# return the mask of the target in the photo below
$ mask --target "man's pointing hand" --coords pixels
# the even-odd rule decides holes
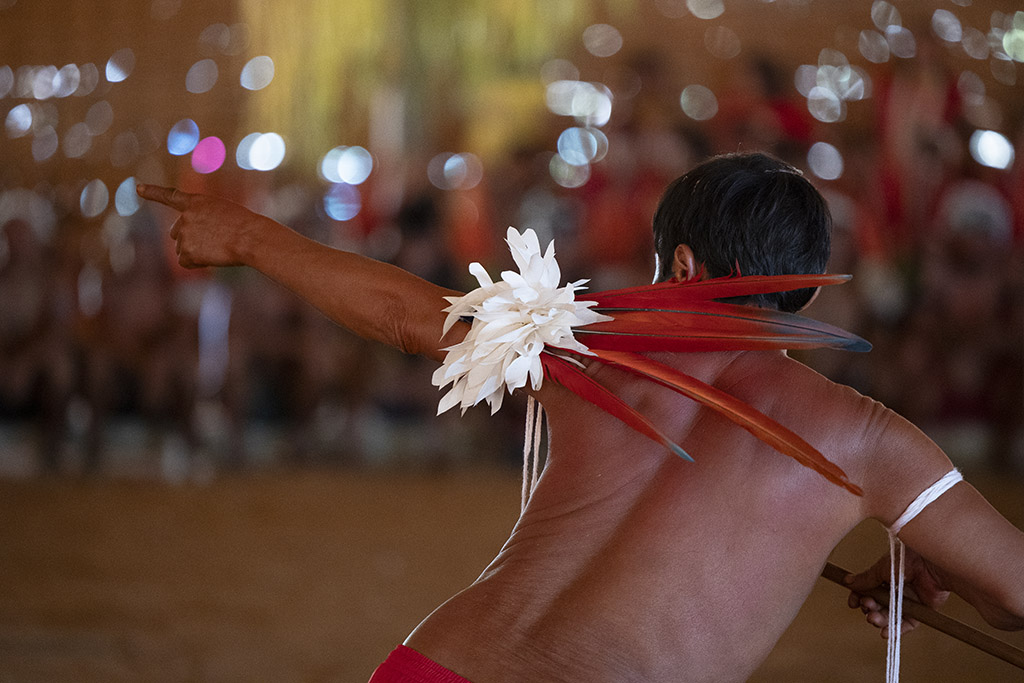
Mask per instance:
[[[135,188],[140,197],[163,204],[182,213],[171,227],[170,236],[175,241],[179,264],[187,268],[244,265],[248,247],[254,242],[256,233],[268,219],[230,201],[206,195],[188,193],[178,189],[153,185],[140,184]]]

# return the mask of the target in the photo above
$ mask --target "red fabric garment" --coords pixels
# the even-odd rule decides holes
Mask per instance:
[[[470,681],[449,670],[420,653],[403,645],[399,645],[375,671],[368,683],[471,683]]]

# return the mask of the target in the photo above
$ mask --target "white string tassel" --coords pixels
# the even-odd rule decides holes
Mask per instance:
[[[890,558],[890,594],[888,614],[887,658],[886,669],[886,683],[898,683],[899,679],[901,639],[902,607],[905,572],[905,546],[890,529],[889,534]],[[897,563],[899,568],[897,577]]]
[[[905,575],[905,546],[897,536],[904,526],[913,519],[930,504],[964,478],[957,469],[953,469],[921,493],[907,508],[888,530],[890,550],[890,588],[888,621],[886,683],[898,683],[899,679],[902,616]]]
[[[521,515],[525,510],[529,499],[537,485],[540,477],[540,449],[542,433],[543,409],[533,396],[529,396],[527,403],[523,458],[523,473],[521,499]]]
[[[540,455],[542,431],[543,419],[543,408],[532,396],[530,400],[536,403],[536,408],[534,422],[533,446],[531,455],[532,465],[531,464],[532,471],[530,489],[531,496],[538,483],[540,475]]]
[[[532,438],[535,431],[534,425],[537,402],[533,396],[528,396],[525,424],[523,459],[522,489],[521,491],[521,514],[525,511],[529,496],[532,491],[530,484],[532,477],[530,470],[532,459],[531,454],[533,449],[532,444]]]

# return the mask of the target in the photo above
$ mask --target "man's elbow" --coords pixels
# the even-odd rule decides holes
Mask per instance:
[[[428,340],[425,331],[427,327],[422,321],[416,319],[410,310],[406,302],[397,296],[390,296],[382,303],[380,313],[381,334],[383,342],[407,354],[433,357],[437,354],[438,340]]]
[[[997,629],[1007,631],[1019,631],[1024,630],[1024,616],[1015,615],[1008,612],[1001,612],[1001,613],[985,615],[985,619],[988,624]]]
[[[1020,595],[1012,610],[1008,612],[1008,616],[1007,623],[1000,627],[1004,630],[1017,631],[1024,630],[1024,595]]]
[[[1018,592],[1003,596],[995,602],[994,609],[986,610],[983,616],[990,625],[1001,630],[1012,631],[1024,630],[1024,592]]]

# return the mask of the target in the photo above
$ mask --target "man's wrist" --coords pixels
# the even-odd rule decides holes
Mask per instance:
[[[239,264],[259,269],[262,261],[268,253],[272,253],[274,249],[272,242],[275,237],[275,228],[282,227],[272,220],[262,215],[254,214],[247,223],[244,229],[240,231],[236,242],[234,258]]]

